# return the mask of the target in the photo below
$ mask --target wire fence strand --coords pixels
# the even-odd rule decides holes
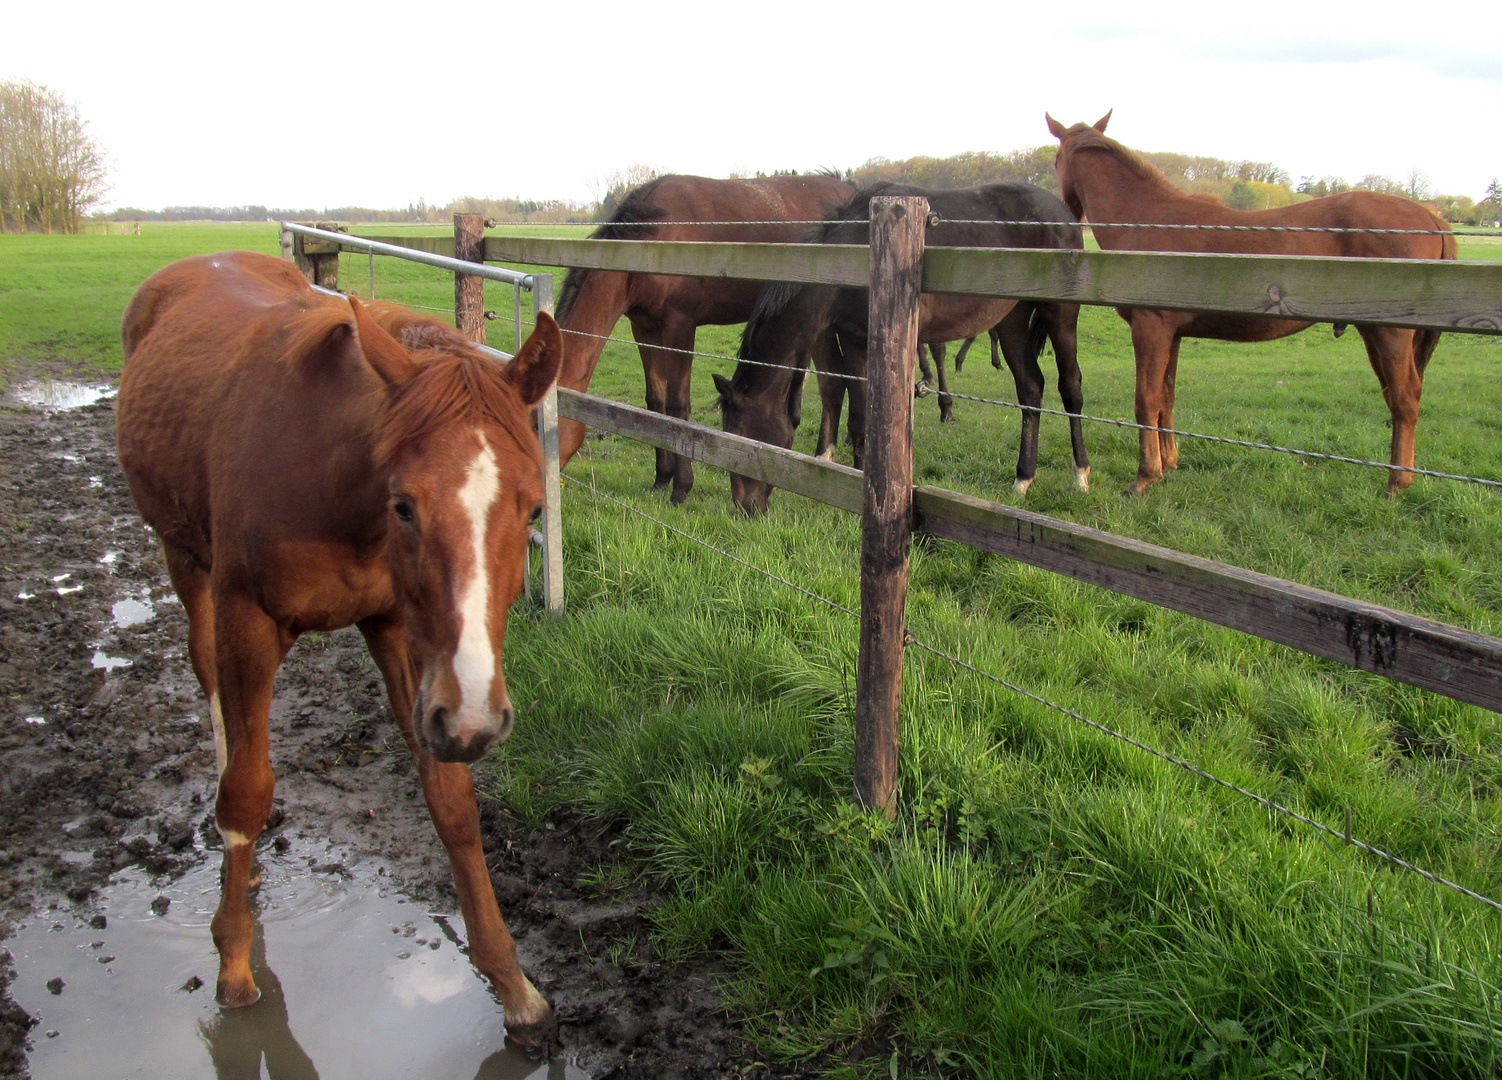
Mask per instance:
[[[1475,484],[1502,489],[1502,481],[1415,467],[1395,465],[1386,462],[1288,447],[1280,445],[1206,434],[1182,429],[1161,427],[1123,420],[1041,407],[1027,406],[1016,402],[964,394],[953,391],[935,391],[919,390],[920,397],[933,393],[952,398],[1020,410],[1073,418],[1124,428],[1134,429],[1297,456],[1376,468]]]
[[[1324,835],[1502,912],[1502,903],[1380,848],[1335,829],[1311,817],[1210,772],[1184,759],[1163,751],[981,668],[961,658],[917,639],[910,632],[905,635],[905,645],[919,649],[987,680],[1198,777],[1251,800],[1269,810],[1299,822]],[[858,612],[645,512],[627,502],[601,491],[587,482],[565,475],[563,479],[673,533],[849,616],[859,619]]]

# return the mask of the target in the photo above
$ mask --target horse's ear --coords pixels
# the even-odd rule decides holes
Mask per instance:
[[[1066,132],[1066,128],[1052,117],[1049,113],[1045,113],[1046,122],[1050,133],[1055,137],[1062,140]]]
[[[1108,123],[1115,109],[1112,109],[1092,126],[1096,130],[1103,135]]]
[[[732,382],[722,374],[715,372],[712,376],[715,386],[722,399],[729,399],[731,395]]]
[[[365,306],[352,296],[348,300],[354,313],[357,344],[366,361],[389,386],[401,385],[413,378],[420,369],[407,350],[378,323]]]
[[[547,312],[538,312],[533,331],[504,370],[506,377],[516,388],[527,407],[537,404],[557,380],[564,354],[563,336],[555,320]]]

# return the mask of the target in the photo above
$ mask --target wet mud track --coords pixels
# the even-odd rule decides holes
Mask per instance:
[[[35,974],[19,943],[43,923],[59,941],[101,929],[112,921],[150,919],[148,894],[168,900],[215,870],[218,840],[212,821],[214,758],[206,708],[186,658],[186,618],[169,587],[154,538],[137,517],[114,459],[113,402],[51,412],[7,402],[0,409],[0,933],[10,952],[0,956],[0,1077],[27,1076],[29,1052],[42,1070],[48,1006],[26,1008],[8,992]],[[609,859],[607,843],[578,822],[559,817],[534,830],[509,817],[497,803],[481,802],[487,852],[502,910],[518,940],[523,964],[559,1012],[561,1052],[550,1065],[499,1064],[483,1075],[589,1076],[731,1077],[799,1074],[762,1065],[714,994],[723,966],[713,957],[687,963],[666,963],[652,948],[650,893],[600,893],[592,885]],[[351,892],[389,890],[424,912],[457,912],[446,858],[427,818],[414,769],[387,710],[381,681],[355,630],[299,641],[278,675],[271,717],[273,766],[278,776],[275,811],[258,853],[267,871],[262,904],[275,909],[277,881],[314,874]],[[215,969],[206,926],[188,926],[208,955],[194,970],[207,986],[156,991],[201,999],[211,994]],[[268,929],[266,961],[291,988],[300,956]],[[402,1033],[355,1020],[349,1038],[403,1040]],[[181,1007],[178,999],[153,1003],[148,993],[131,997],[129,1007],[151,1014]],[[461,947],[462,920],[444,921]],[[298,1003],[289,996],[284,1005],[298,1028]],[[321,1063],[325,1077],[343,1073]]]

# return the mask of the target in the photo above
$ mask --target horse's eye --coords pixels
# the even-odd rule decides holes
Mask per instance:
[[[529,518],[529,525],[535,525],[541,518],[543,511],[543,507],[540,505],[535,507]]]
[[[414,519],[415,515],[411,504],[404,500],[400,500],[395,503],[393,508],[396,515],[399,520],[405,523],[411,523]]]

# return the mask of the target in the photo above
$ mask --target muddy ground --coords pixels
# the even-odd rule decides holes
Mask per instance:
[[[0,937],[32,911],[53,906],[87,919],[91,899],[113,872],[132,863],[166,876],[217,856],[212,814],[214,758],[206,708],[186,660],[186,616],[171,592],[153,536],[136,515],[114,457],[113,404],[49,412],[5,403],[0,409],[0,902]],[[714,993],[725,968],[714,956],[683,965],[665,962],[652,948],[650,892],[601,894],[590,882],[621,878],[600,871],[609,860],[607,842],[579,822],[558,817],[535,829],[524,827],[496,803],[482,802],[487,851],[501,908],[517,938],[524,965],[559,1013],[562,1052],[595,1077],[733,1077],[798,1074],[800,1070],[764,1066]],[[273,764],[278,777],[276,809],[263,843],[271,856],[283,835],[324,839],[385,863],[401,888],[421,902],[457,911],[445,857],[426,817],[413,767],[388,714],[379,678],[355,630],[305,637],[279,672],[271,715]],[[6,992],[8,959],[0,956],[0,1077],[26,1076],[26,1041],[41,1034]],[[118,624],[144,612],[124,600],[149,605],[155,615],[130,627]]]

